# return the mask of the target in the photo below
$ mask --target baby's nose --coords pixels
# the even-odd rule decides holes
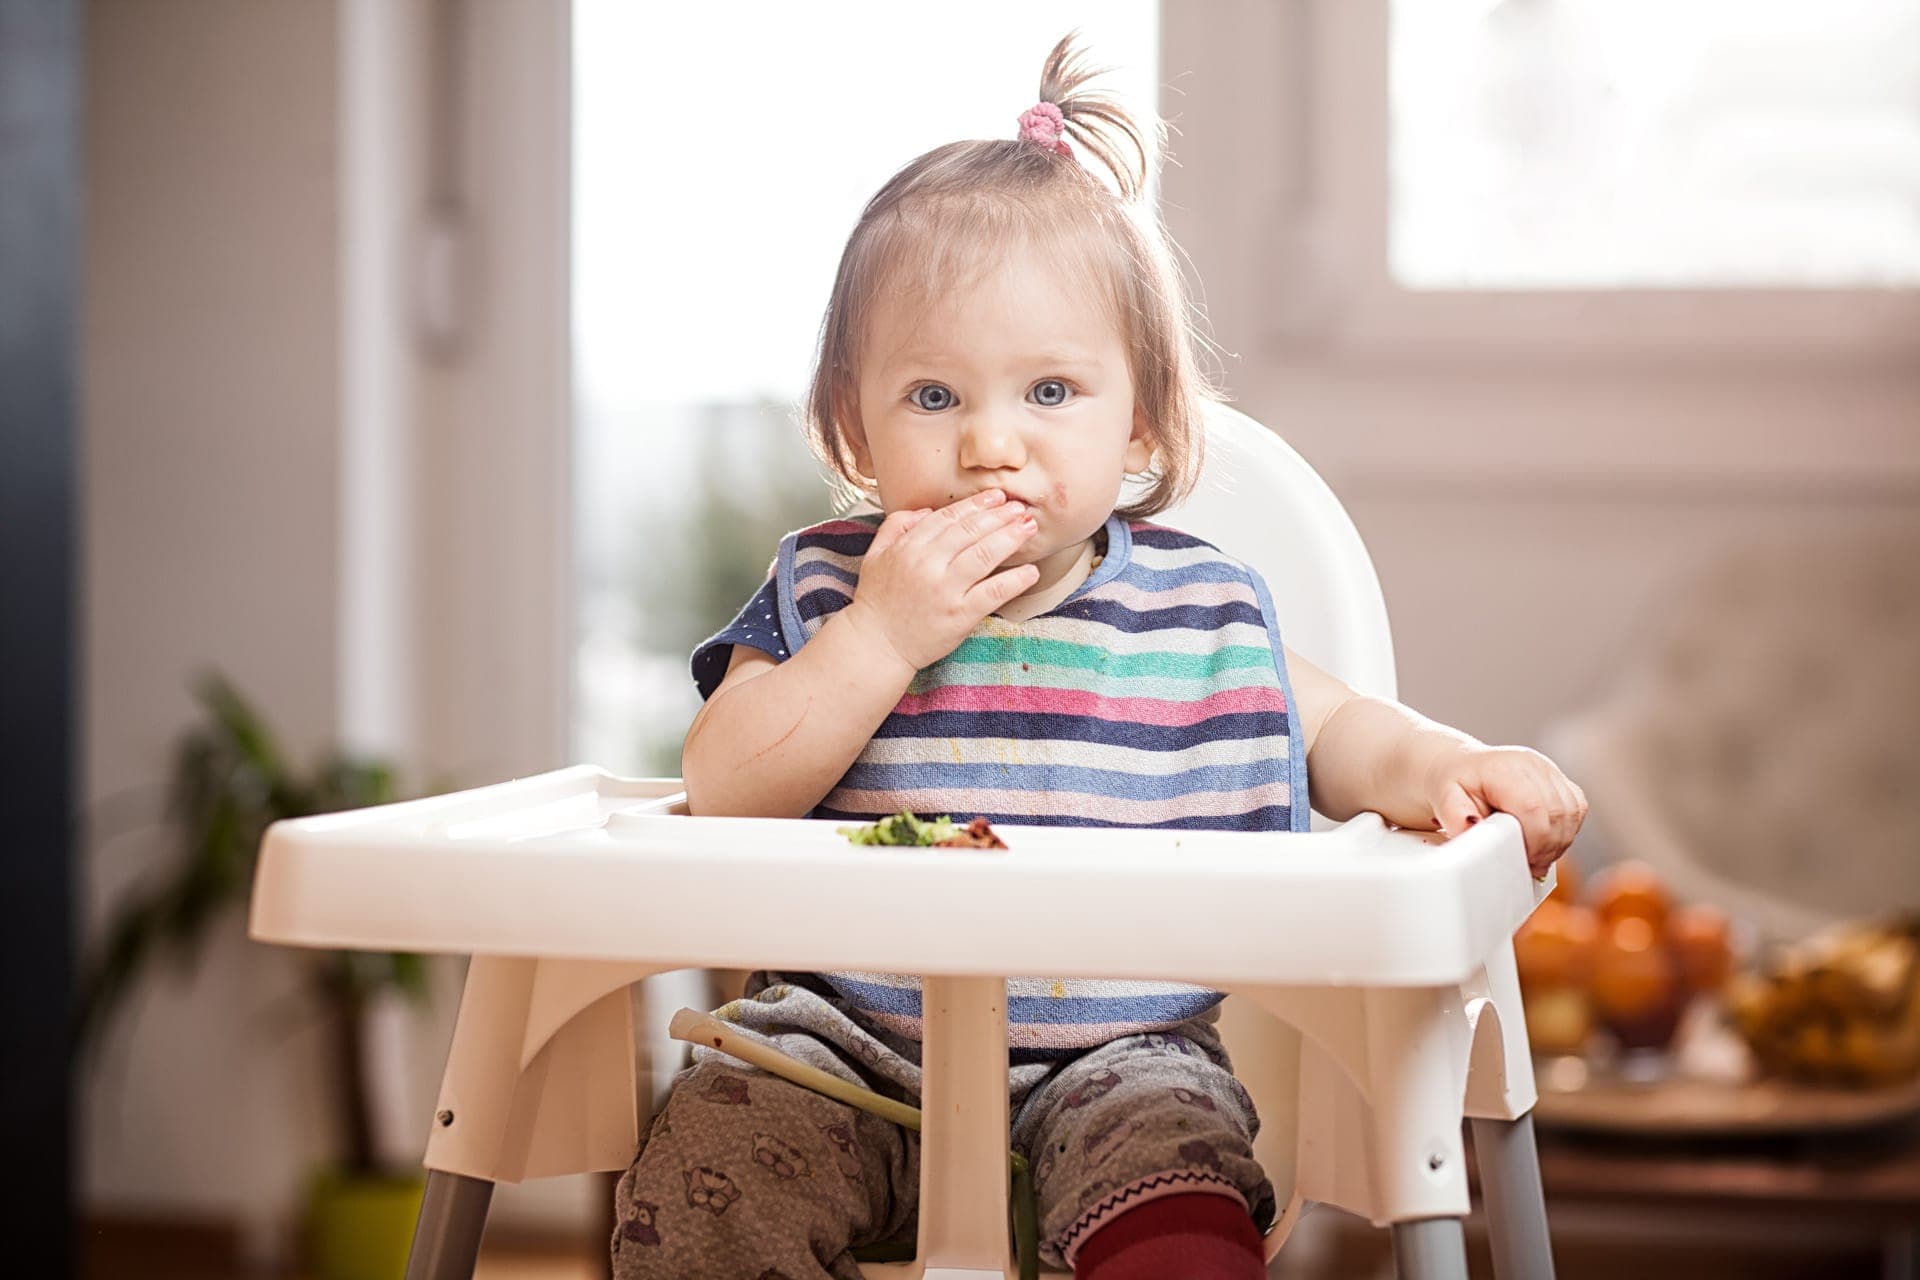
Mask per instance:
[[[968,420],[963,429],[960,451],[960,463],[966,467],[980,469],[1002,469],[1022,465],[1025,460],[1025,448],[1019,432],[991,415],[981,415]]]

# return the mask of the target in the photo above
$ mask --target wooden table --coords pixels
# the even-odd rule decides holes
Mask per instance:
[[[1673,1142],[1579,1136],[1541,1129],[1539,1146],[1558,1280],[1907,1280],[1917,1276],[1914,1237],[1920,1226],[1920,1125],[1843,1141]],[[1274,1273],[1290,1280],[1346,1280],[1388,1274],[1392,1257],[1379,1233],[1346,1215],[1312,1215],[1302,1232],[1314,1236]],[[1474,1213],[1467,1230],[1470,1275],[1476,1280],[1494,1280],[1476,1188]]]
[[[1780,1225],[1803,1223],[1824,1233],[1857,1236],[1868,1253],[1877,1241],[1880,1275],[1889,1280],[1916,1280],[1920,1267],[1920,1124],[1910,1123],[1887,1130],[1825,1138],[1664,1141],[1540,1132],[1540,1164],[1550,1214],[1557,1218],[1591,1209],[1631,1210],[1634,1215],[1696,1221],[1706,1214]]]

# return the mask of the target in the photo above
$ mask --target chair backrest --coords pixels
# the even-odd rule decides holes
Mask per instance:
[[[1389,623],[1377,575],[1357,529],[1329,487],[1296,451],[1254,420],[1222,404],[1208,410],[1206,452],[1199,484],[1186,501],[1155,519],[1204,538],[1256,568],[1267,582],[1285,645],[1366,694],[1393,698],[1397,686]],[[1263,1120],[1254,1151],[1279,1195],[1282,1217],[1266,1244],[1270,1258],[1298,1221],[1297,1146],[1302,1039],[1299,1032],[1243,1000],[1229,999],[1222,1008],[1220,1029],[1241,1079]],[[1315,814],[1315,829],[1333,825]]]
[[[1199,484],[1187,500],[1154,519],[1204,538],[1256,568],[1268,582],[1286,646],[1366,693],[1395,697],[1396,679],[1389,625],[1377,574],[1355,526],[1328,486],[1297,452],[1251,418],[1222,404],[1208,409],[1206,452]]]

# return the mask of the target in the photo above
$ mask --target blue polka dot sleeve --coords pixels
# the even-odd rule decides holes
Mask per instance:
[[[779,625],[775,581],[770,578],[730,623],[695,649],[691,661],[692,674],[702,700],[710,697],[723,678],[731,660],[733,645],[745,645],[759,650],[778,661],[784,661],[788,655],[784,638]]]

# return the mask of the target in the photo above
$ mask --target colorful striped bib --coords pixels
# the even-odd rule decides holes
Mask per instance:
[[[814,816],[867,822],[900,810],[1014,824],[1306,831],[1308,820],[1305,762],[1270,597],[1258,574],[1202,540],[1171,529],[1113,517],[1105,527],[1105,557],[1083,585],[1048,613],[1020,623],[989,616],[950,655],[918,673],[904,696]],[[878,517],[830,521],[783,538],[772,580],[732,624],[696,651],[694,667],[704,695],[717,683],[731,645],[744,642],[781,659],[803,646],[837,610],[849,603]],[[1009,1044],[1028,1053],[1074,1051],[1197,1016],[1219,1002],[1219,993],[1171,983],[1029,978],[1009,982]],[[920,1014],[918,979],[886,973],[828,973],[823,977],[864,1017],[917,1040]]]

